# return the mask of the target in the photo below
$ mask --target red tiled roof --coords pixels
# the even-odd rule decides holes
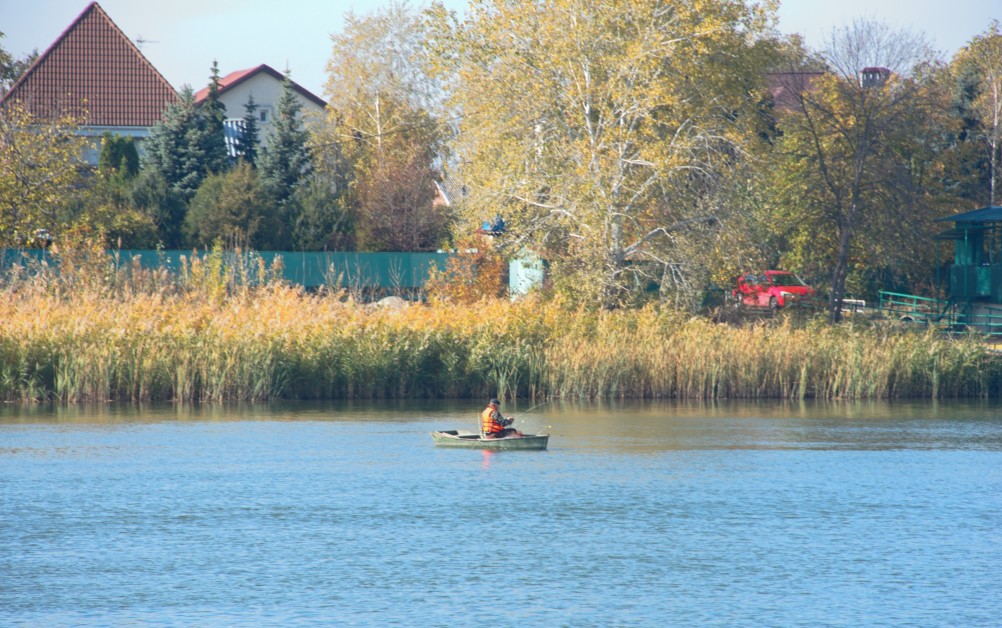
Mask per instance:
[[[261,66],[235,71],[228,74],[220,79],[219,92],[223,93],[236,84],[238,84],[264,68],[271,68],[263,63]],[[194,96],[196,102],[200,102],[208,96],[208,86],[197,91]],[[279,80],[282,80],[281,75],[278,75]]]
[[[262,64],[256,67],[235,71],[228,74],[220,79],[219,93],[222,94],[258,74],[263,73],[271,76],[281,82],[286,76],[266,64]],[[292,86],[294,90],[308,100],[322,107],[326,107],[326,102],[293,81]],[[195,101],[200,102],[208,96],[209,87],[205,87],[195,92]]]
[[[167,104],[178,100],[174,89],[109,17],[97,3],[93,1],[36,61],[1,100],[0,104],[16,101],[22,102],[33,115],[46,117],[60,111],[85,109],[88,113],[86,124],[97,126],[152,126],[158,122]]]
[[[772,96],[775,108],[782,110],[797,109],[800,95],[812,90],[816,79],[824,74],[822,72],[812,71],[794,71],[792,72],[781,72],[771,73],[766,76],[767,86]]]

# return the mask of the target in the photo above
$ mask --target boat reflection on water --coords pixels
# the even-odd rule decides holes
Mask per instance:
[[[482,456],[482,469],[486,471],[489,470],[491,462],[492,457],[497,453],[491,450],[481,450]]]

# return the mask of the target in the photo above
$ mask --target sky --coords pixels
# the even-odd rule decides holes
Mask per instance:
[[[387,4],[379,0],[99,0],[100,6],[176,89],[187,83],[197,90],[207,84],[213,59],[218,62],[221,75],[266,64],[282,72],[289,70],[294,81],[324,99],[327,76],[325,66],[331,51],[330,35],[341,31],[345,12],[364,15]],[[809,47],[820,47],[832,30],[859,18],[879,20],[894,29],[923,33],[946,61],[974,37],[985,32],[994,18],[1002,21],[1002,0],[783,0],[778,13],[778,30],[783,34],[801,33]],[[18,57],[37,49],[42,54],[89,4],[88,0],[0,0],[0,31],[5,34],[0,46]],[[462,13],[467,0],[444,0],[445,6]],[[411,0],[411,7],[424,6],[423,2]]]

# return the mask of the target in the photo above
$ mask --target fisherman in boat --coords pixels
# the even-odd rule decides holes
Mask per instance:
[[[504,418],[499,410],[500,402],[497,398],[490,400],[489,405],[481,412],[481,430],[484,438],[522,437],[522,433],[514,428],[510,427],[514,420],[512,417]]]

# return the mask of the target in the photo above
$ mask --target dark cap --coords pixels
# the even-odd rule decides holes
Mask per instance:
[[[489,405],[499,406],[500,405],[500,401],[498,399],[494,398],[492,398],[489,403]]]

